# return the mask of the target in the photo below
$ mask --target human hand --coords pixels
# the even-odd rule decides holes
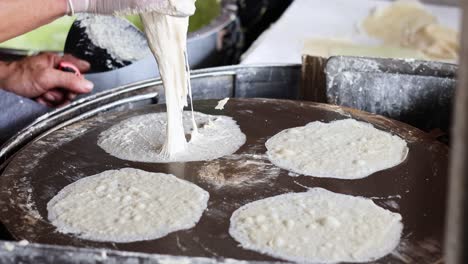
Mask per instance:
[[[0,87],[7,91],[29,98],[34,98],[37,102],[50,107],[55,107],[65,105],[75,98],[79,94],[89,93],[93,88],[93,84],[85,79],[74,74],[56,69],[60,62],[68,62],[74,64],[80,71],[85,72],[91,67],[86,61],[80,60],[70,55],[60,56],[56,54],[48,53],[44,53],[39,55],[25,58],[21,60],[0,64]]]
[[[193,15],[195,11],[195,0],[71,0],[75,12],[84,12],[102,14],[135,14],[147,12],[155,12],[168,15],[183,17]]]

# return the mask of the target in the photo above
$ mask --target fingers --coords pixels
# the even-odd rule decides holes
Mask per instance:
[[[51,107],[50,108],[54,107],[52,103],[49,102],[42,97],[39,97],[35,99],[38,103],[47,107]]]
[[[52,67],[55,68],[59,67],[60,62],[68,62],[74,64],[80,71],[81,72],[85,72],[89,71],[90,67],[90,63],[84,60],[79,59],[69,54],[65,54],[64,56],[61,56],[55,53],[46,52],[39,55],[37,55],[47,59]]]
[[[65,54],[61,59],[60,62],[63,61],[71,63],[75,65],[80,71],[81,72],[85,72],[89,71],[90,67],[90,63],[84,60],[79,59],[69,54]]]
[[[77,94],[65,91],[61,89],[54,89],[47,92],[41,96],[37,98],[36,99],[37,102],[45,106],[53,108],[59,108],[70,104],[77,96]]]
[[[44,75],[42,82],[44,82],[45,86],[48,91],[57,88],[61,88],[69,92],[78,94],[82,94],[91,92],[94,87],[93,83],[87,80],[82,77],[75,76],[73,73],[63,72],[59,70],[53,69],[49,69]]]
[[[52,89],[54,90],[50,90],[41,96],[43,97],[43,98],[51,102],[60,102],[64,100],[64,99],[68,97],[68,95],[61,91],[57,89]]]
[[[36,56],[39,60],[44,60],[48,62],[49,67],[55,68],[58,67],[62,57],[59,55],[55,53],[47,52],[43,52]]]
[[[42,96],[35,99],[37,103],[38,102],[40,104],[50,108],[58,108],[63,107],[70,104],[72,100],[66,99],[60,102],[53,102],[49,101]]]
[[[49,107],[55,107],[65,105],[71,102],[70,98],[69,100],[69,95],[70,93],[61,89],[53,89],[40,96],[36,101],[40,103]]]
[[[50,90],[41,96],[44,99],[50,103],[54,105],[60,105],[67,104],[74,100],[77,96],[77,94],[75,93],[69,92],[65,90],[61,89],[52,89],[54,90]]]
[[[67,105],[71,103],[73,99],[75,99],[77,95],[73,93],[68,92],[61,89],[54,89],[47,92],[41,96],[36,99],[37,102],[48,107],[62,107]]]

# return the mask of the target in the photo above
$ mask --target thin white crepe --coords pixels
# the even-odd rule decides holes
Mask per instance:
[[[285,194],[256,201],[241,207],[232,214],[229,232],[231,236],[245,248],[289,261],[305,263],[368,262],[382,257],[390,253],[399,243],[403,226],[401,222],[401,215],[386,210],[376,205],[369,199],[334,193],[320,188],[313,188],[309,192]]]
[[[135,169],[125,168],[123,169],[106,171],[93,176],[89,176],[67,186],[58,193],[47,205],[49,219],[59,232],[74,234],[81,238],[95,241],[128,242],[157,239],[165,236],[169,233],[194,227],[207,207],[209,193],[189,182],[179,179],[173,175],[158,173],[152,173]]]
[[[409,150],[406,142],[398,136],[376,129],[370,124],[350,119],[345,119],[329,123],[315,122],[310,123],[303,127],[298,127],[285,130],[270,138],[266,143],[267,153],[271,162],[281,168],[300,174],[309,176],[345,179],[358,179],[366,177],[378,171],[384,170],[398,165],[406,159]]]

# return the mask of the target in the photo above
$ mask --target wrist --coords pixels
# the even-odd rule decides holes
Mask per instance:
[[[75,13],[79,13],[86,12],[89,10],[89,0],[70,0],[71,4],[73,5],[74,11]],[[68,0],[66,0],[67,4],[68,6]],[[69,11],[71,11],[70,9]]]

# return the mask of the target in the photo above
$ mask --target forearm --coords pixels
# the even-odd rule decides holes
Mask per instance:
[[[38,27],[46,24],[66,14],[68,9],[67,0],[0,0],[0,18],[2,19],[2,23],[0,23],[0,42],[1,42],[30,31]]]

